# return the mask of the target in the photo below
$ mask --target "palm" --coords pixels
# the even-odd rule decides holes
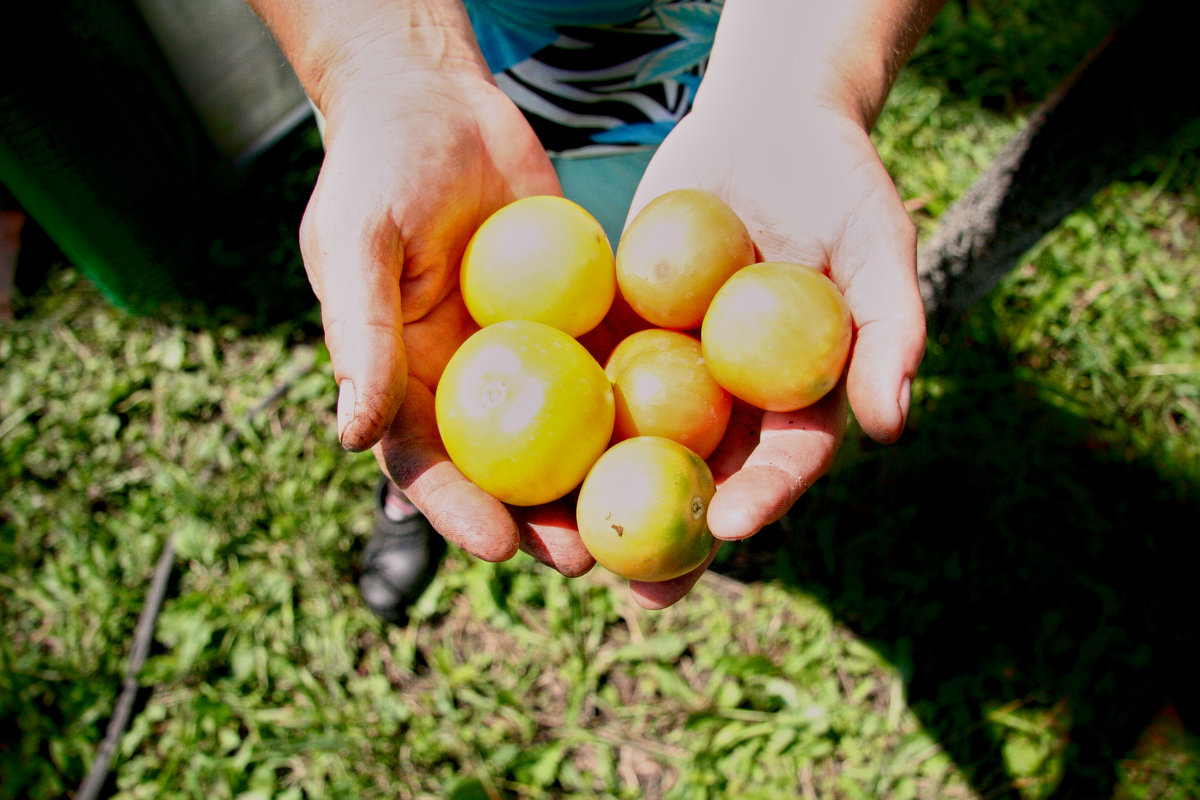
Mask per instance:
[[[492,84],[473,76],[409,74],[392,86],[366,93],[372,99],[330,115],[325,163],[302,226],[302,243],[313,286],[321,302],[324,327],[339,384],[352,379],[356,402],[342,433],[343,443],[355,450],[372,445],[383,468],[446,537],[480,557],[495,560],[510,557],[517,547],[517,527],[505,507],[465,480],[450,464],[438,436],[432,409],[432,391],[448,359],[474,328],[457,288],[458,264],[470,236],[491,212],[522,195],[558,192],[558,183],[544,151],[516,108]]]
[[[828,470],[846,427],[846,393],[865,431],[883,442],[896,438],[903,424],[902,383],[914,373],[923,347],[923,320],[915,280],[915,239],[909,219],[865,132],[845,118],[820,111],[801,118],[750,121],[706,116],[699,109],[677,126],[660,148],[642,180],[634,200],[631,215],[656,196],[676,187],[706,188],[724,198],[744,219],[763,259],[801,262],[827,270],[846,296],[854,316],[857,335],[845,386],[810,408],[791,413],[763,413],[740,405],[724,441],[710,461],[720,486],[709,512],[710,526],[720,539],[742,539],[782,516],[809,485]],[[661,607],[681,597],[699,576],[699,571],[667,585],[634,585],[641,602]]]

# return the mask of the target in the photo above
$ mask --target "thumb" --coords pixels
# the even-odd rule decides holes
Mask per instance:
[[[889,444],[901,435],[909,410],[911,384],[924,353],[926,333],[924,311],[916,279],[916,234],[906,215],[892,214],[891,225],[883,223],[869,233],[847,231],[868,245],[863,249],[861,264],[852,274],[844,293],[856,324],[856,335],[847,376],[847,387],[851,406],[863,430],[876,441]],[[875,219],[884,220],[886,216],[882,214]]]
[[[366,451],[382,437],[405,395],[407,378],[407,364],[402,337],[401,298],[398,271],[399,259],[386,263],[374,255],[378,251],[363,233],[321,237],[306,214],[302,238],[305,263],[321,307],[322,322],[338,388],[337,419],[339,441],[348,451]]]

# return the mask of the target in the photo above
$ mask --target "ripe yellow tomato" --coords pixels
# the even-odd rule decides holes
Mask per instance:
[[[644,436],[625,440],[611,447],[594,465],[580,489],[576,511],[579,532],[585,546],[597,562],[621,577],[642,581],[662,581],[681,576],[703,564],[715,543],[706,521],[707,510],[716,488],[706,461],[682,445],[662,437]]]
[[[615,411],[611,386],[601,366],[582,345],[564,332],[539,322],[516,320],[486,326],[466,340],[449,361],[436,389],[435,410],[439,431],[450,458],[466,477],[501,501],[520,506],[537,505],[560,498],[576,488],[610,442]]]
[[[742,267],[755,262],[756,250],[746,227],[734,211],[713,193],[695,189],[680,189],[668,192],[652,200],[635,217],[621,236],[615,257],[617,279],[620,291],[634,310],[646,320],[659,327],[687,330],[698,327],[714,294],[727,278]]]
[[[542,322],[577,337],[597,326],[611,306],[617,289],[612,247],[600,223],[584,208],[562,197],[545,195],[522,198],[501,208],[484,221],[467,245],[461,264],[460,279],[463,299],[472,318],[481,326],[508,320],[521,319]]]
[[[844,298],[832,281],[818,270],[795,263],[767,262],[748,266],[732,276],[716,294],[704,319],[701,334],[702,347],[709,369],[719,383],[736,396],[757,407],[771,411],[792,411],[808,406],[824,396],[839,381],[848,356],[853,335],[852,317]]]
[[[647,329],[630,334],[616,346],[606,363],[605,370],[613,385],[616,412],[614,442],[641,435],[658,435],[677,441],[705,458],[712,454],[724,435],[732,410],[732,395],[716,382],[705,364],[699,340],[682,332],[665,329]]]

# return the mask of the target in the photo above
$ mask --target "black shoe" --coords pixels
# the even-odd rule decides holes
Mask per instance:
[[[375,492],[375,524],[373,533],[362,555],[359,587],[362,600],[374,614],[385,622],[401,624],[406,621],[409,607],[432,581],[446,548],[445,542],[424,516],[418,513],[399,521],[390,520],[383,510],[389,481],[382,477]]]

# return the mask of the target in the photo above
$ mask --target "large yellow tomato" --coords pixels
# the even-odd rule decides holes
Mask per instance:
[[[756,259],[755,246],[744,223],[733,210],[713,193],[695,189],[677,189],[655,198],[636,215],[622,235],[615,256],[617,280],[622,295],[640,316],[659,327],[687,330],[699,327],[712,296],[729,276]]]
[[[470,315],[481,327],[505,320],[522,319],[543,322],[577,337],[597,326],[610,308],[616,293],[614,254],[601,224],[584,208],[562,197],[545,195],[522,198],[495,211],[476,231],[465,250],[460,271],[461,292]]]
[[[564,496],[578,486],[610,441],[614,417],[612,388],[602,368],[581,344],[560,330],[538,322],[518,320],[489,325],[468,338],[449,360],[436,391],[435,410],[439,431],[450,458],[467,478],[503,502],[523,506],[543,504]]]
[[[582,542],[597,562],[621,577],[642,581],[665,581],[685,574],[704,563],[715,542],[707,524],[707,510],[715,491],[714,479],[705,461],[685,447],[666,438],[643,435],[615,444],[596,462],[581,487],[577,503],[577,523]]]
[[[699,340],[683,332],[656,328],[632,333],[618,344],[606,361],[605,370],[613,384],[616,413],[613,439],[618,441],[640,435],[663,436],[683,444],[703,458],[712,454],[724,435],[731,414],[732,400],[730,393],[718,384],[706,367]]]
[[[820,271],[797,263],[767,262],[747,266],[733,275],[715,295],[704,320],[701,333],[702,348],[709,369],[718,382],[736,396],[761,409],[772,411],[793,411],[816,402],[838,383],[847,359],[854,331],[848,306],[834,283]]]

